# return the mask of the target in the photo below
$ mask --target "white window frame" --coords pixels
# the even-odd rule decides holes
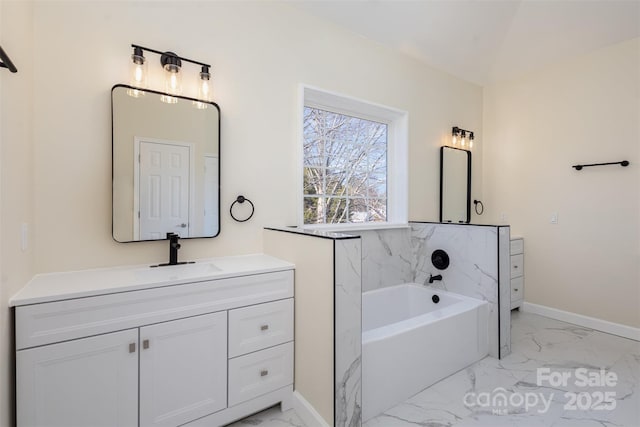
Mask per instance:
[[[354,230],[403,227],[408,226],[408,112],[401,110],[310,86],[301,83],[299,92],[297,149],[298,153],[298,226],[306,229],[333,230]],[[387,124],[387,222],[376,222],[333,224],[304,224],[304,192],[303,188],[304,174],[304,143],[303,126],[304,110],[305,106],[316,108],[368,120]]]

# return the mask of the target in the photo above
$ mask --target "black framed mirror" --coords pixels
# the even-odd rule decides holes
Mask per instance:
[[[217,104],[181,96],[176,96],[150,90],[144,90],[125,85],[115,85],[112,89],[112,196],[113,217],[112,228],[113,238],[119,242],[163,240],[169,232],[178,234],[182,238],[216,237],[220,231],[220,111]]]
[[[471,214],[471,152],[466,150],[446,146],[442,146],[440,150],[440,207],[439,218],[440,222],[463,223],[469,223]]]

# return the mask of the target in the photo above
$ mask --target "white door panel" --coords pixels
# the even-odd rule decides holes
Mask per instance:
[[[166,239],[166,233],[171,232],[176,233],[183,237],[189,237],[190,191],[191,159],[191,147],[186,145],[145,141],[140,141],[138,192],[139,202],[139,240]]]

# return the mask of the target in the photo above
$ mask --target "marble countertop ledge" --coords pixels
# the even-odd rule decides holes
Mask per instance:
[[[293,264],[265,254],[253,254],[248,255],[221,257],[197,260],[192,264],[186,264],[153,268],[148,265],[123,266],[75,271],[40,274],[35,276],[17,293],[9,300],[9,306],[14,307],[33,304],[146,289],[256,274],[289,270],[295,268]]]
[[[296,227],[265,227],[266,230],[285,232],[291,233],[335,240],[350,239],[357,239],[361,236],[344,233],[328,231],[308,229],[304,229]]]

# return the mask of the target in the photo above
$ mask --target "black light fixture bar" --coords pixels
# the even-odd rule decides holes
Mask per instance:
[[[456,126],[455,125],[452,129],[452,135],[458,135],[462,133],[471,135],[470,136],[472,140],[474,136],[474,132],[472,131],[463,129]]]
[[[133,44],[131,45],[133,48],[137,48],[142,50],[152,52],[161,55],[161,56],[166,55],[172,56],[184,61],[195,64],[205,67],[211,68],[211,66],[212,65],[179,56],[174,53],[170,52],[163,52],[153,49],[145,47],[138,45]]]
[[[615,165],[619,164],[623,167],[629,166],[630,162],[626,160],[622,160],[624,161],[613,162],[601,163],[590,164],[580,165],[573,165],[572,167],[579,171],[580,170],[585,167],[599,166],[610,165]]]
[[[0,46],[0,67],[3,68],[7,68],[10,72],[15,73],[17,72],[17,69],[9,57],[4,50]]]

